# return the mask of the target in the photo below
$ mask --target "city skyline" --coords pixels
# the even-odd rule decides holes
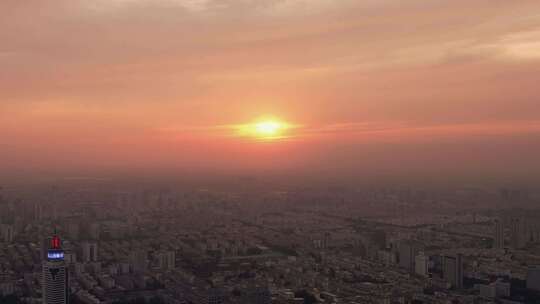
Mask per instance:
[[[0,304],[540,304],[540,0],[406,0],[0,0]]]

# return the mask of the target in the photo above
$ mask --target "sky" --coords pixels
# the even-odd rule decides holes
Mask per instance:
[[[300,172],[340,175],[355,174],[361,175],[392,174],[407,176],[468,176],[540,178],[540,2],[536,0],[407,0],[56,0],[0,1],[0,167],[3,175],[24,172],[28,174],[81,174],[133,170],[143,172],[239,172],[243,173]],[[288,126],[281,137],[267,140],[240,134],[238,127],[270,119]]]

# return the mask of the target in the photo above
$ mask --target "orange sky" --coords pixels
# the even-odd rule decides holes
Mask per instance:
[[[395,1],[385,0],[39,0],[5,0],[0,2],[0,165],[1,171],[50,172],[185,169],[244,172],[321,169],[330,172],[380,172],[466,175],[470,173],[537,176],[540,171],[540,1],[476,0]],[[265,142],[238,137],[229,126],[248,123],[268,114],[294,125],[287,139]]]

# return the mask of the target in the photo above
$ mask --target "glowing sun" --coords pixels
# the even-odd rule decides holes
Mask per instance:
[[[289,134],[287,131],[292,128],[292,125],[277,119],[262,119],[254,122],[237,126],[237,131],[240,136],[251,137],[258,140],[273,140],[287,138]]]
[[[259,122],[254,125],[254,128],[256,132],[263,136],[274,136],[278,134],[283,127],[282,123],[275,121],[261,121],[263,122]]]

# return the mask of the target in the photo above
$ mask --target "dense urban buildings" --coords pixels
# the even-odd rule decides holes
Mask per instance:
[[[225,186],[182,185],[175,186],[133,185],[129,183],[76,182],[52,187],[4,187],[0,205],[5,225],[13,237],[2,239],[0,250],[0,298],[17,303],[61,304],[65,303],[106,304],[141,303],[157,304],[220,303],[382,303],[534,303],[540,299],[540,238],[540,213],[535,209],[540,193],[532,191],[526,198],[510,201],[495,190],[432,189],[396,188],[381,186],[338,187],[334,189],[280,185],[268,189],[265,181],[227,181]],[[493,211],[490,205],[495,201],[509,204]]]

